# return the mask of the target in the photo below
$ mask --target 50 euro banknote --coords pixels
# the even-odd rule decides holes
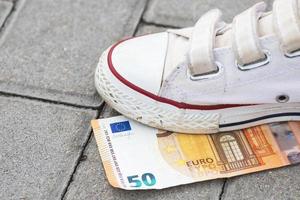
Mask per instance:
[[[300,122],[284,122],[268,124],[230,132],[223,132],[209,135],[197,134],[183,134],[160,130],[146,126],[121,116],[96,120],[91,121],[100,154],[107,178],[109,182],[112,186],[128,190],[151,189],[160,189],[185,184],[214,179],[230,177],[300,163]]]

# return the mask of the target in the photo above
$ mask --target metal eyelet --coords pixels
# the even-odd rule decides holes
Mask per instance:
[[[281,94],[282,95],[279,95],[276,97],[276,101],[279,103],[284,103],[288,102],[290,98],[289,97],[289,96],[285,94]]]
[[[285,57],[290,58],[296,57],[300,56],[300,49],[298,50],[296,50],[292,52],[286,52],[284,53]]]
[[[206,79],[212,78],[218,76],[222,71],[223,73],[223,67],[221,63],[216,61],[215,63],[217,68],[218,69],[214,71],[206,74],[194,75],[191,74],[189,68],[187,71],[187,75],[192,81],[196,81]]]
[[[245,71],[261,67],[268,64],[271,60],[271,53],[267,50],[263,50],[264,54],[265,54],[265,58],[263,59],[261,59],[255,62],[247,64],[239,64],[237,60],[236,61],[236,66],[237,66],[239,70],[244,71]]]

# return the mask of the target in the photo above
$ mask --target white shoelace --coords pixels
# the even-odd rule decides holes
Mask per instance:
[[[214,73],[219,70],[215,60],[213,51],[215,42],[216,35],[221,33],[226,27],[230,26],[221,21],[221,11],[217,9],[210,11],[201,17],[196,24],[193,29],[192,35],[190,39],[190,50],[188,56],[190,64],[189,68],[192,76],[199,76]],[[235,17],[232,24],[232,45],[236,59],[238,65],[243,68],[253,64],[266,58],[265,50],[261,47],[258,34],[258,20],[264,13],[266,6],[265,2],[260,2]],[[293,55],[295,50],[296,51],[300,49],[300,24],[298,0],[275,0],[273,7],[273,28],[281,44],[281,48],[284,54],[289,55]]]

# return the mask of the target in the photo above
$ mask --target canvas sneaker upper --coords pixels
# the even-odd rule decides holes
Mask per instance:
[[[300,32],[299,9],[298,0],[275,0],[272,12],[265,12],[266,5],[262,2],[255,5],[234,18],[232,24],[227,24],[221,20],[221,11],[216,9],[208,12],[200,18],[194,27],[167,31],[162,33],[147,35],[123,41],[114,46],[110,56],[110,61],[117,73],[134,87],[148,95],[158,96],[176,102],[183,102],[190,105],[255,104],[271,103],[300,102],[300,95],[299,91],[300,85],[300,52]]]

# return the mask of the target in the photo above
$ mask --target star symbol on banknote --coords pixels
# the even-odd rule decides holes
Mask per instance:
[[[186,164],[186,161],[184,160],[177,160],[176,163],[177,165],[182,166]]]
[[[165,147],[165,151],[168,153],[172,153],[172,152],[176,151],[176,149],[173,145],[169,145]]]

